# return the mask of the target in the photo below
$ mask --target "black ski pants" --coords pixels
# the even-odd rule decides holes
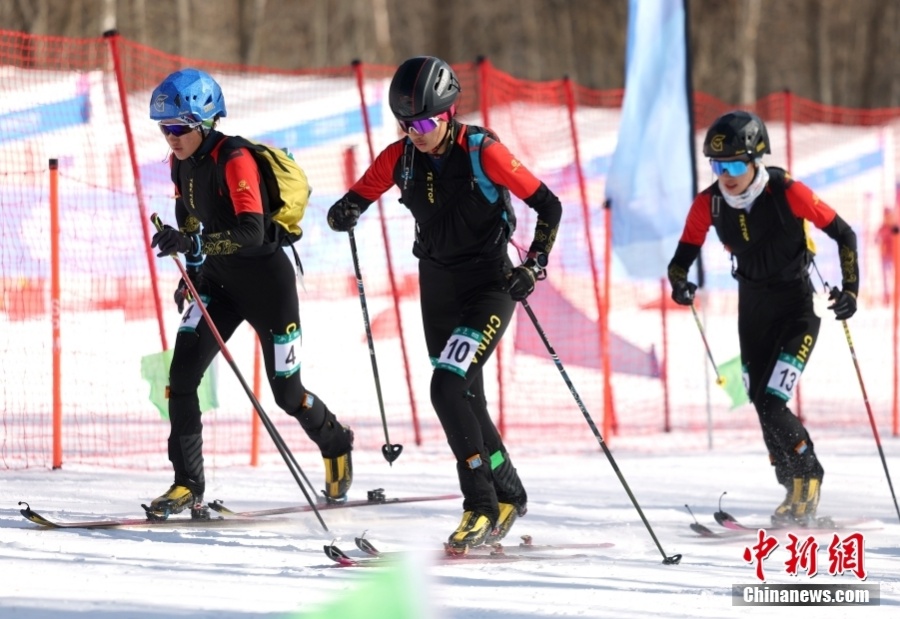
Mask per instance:
[[[742,364],[748,377],[748,393],[759,417],[763,438],[776,471],[776,477],[781,485],[789,485],[789,479],[800,476],[823,476],[823,470],[814,453],[813,444],[808,432],[800,420],[787,406],[815,347],[821,322],[814,312],[812,290],[808,279],[804,278],[767,287],[757,287],[742,282],[739,289],[738,326]]]
[[[506,273],[512,266],[506,257],[451,269],[423,260],[419,263],[420,300],[426,346],[434,368],[431,383],[431,400],[456,461],[461,490],[464,496],[463,510],[482,513],[496,522],[499,501],[524,505],[527,498],[488,410],[484,389],[484,367],[497,347],[513,316],[515,303],[506,291]]]
[[[325,456],[333,457],[350,451],[349,440],[323,402],[302,384],[300,369],[301,330],[295,272],[289,257],[280,248],[270,255],[249,257],[234,256],[208,257],[202,268],[198,288],[212,321],[223,340],[227,341],[245,319],[252,326],[261,343],[266,375],[276,403],[283,410],[296,418]],[[197,391],[202,377],[220,348],[212,332],[196,306],[192,304],[185,310],[176,339],[170,373],[169,413],[171,428],[168,444],[168,455],[175,472],[175,482],[190,487],[197,495],[205,491],[202,449],[202,424]]]

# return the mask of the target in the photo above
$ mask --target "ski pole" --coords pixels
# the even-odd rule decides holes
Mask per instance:
[[[881,460],[898,519],[900,519],[900,508],[893,486],[885,456],[883,450],[879,435],[867,394],[860,367],[852,340],[847,320],[843,319],[841,321],[844,332],[862,394],[864,403],[872,430],[878,453]],[[820,280],[826,293],[830,296],[831,288],[822,276],[815,262],[813,260],[813,266]]]
[[[879,434],[869,401],[854,346],[851,337],[848,325],[846,320],[841,320],[844,332],[853,362],[867,412],[869,421],[872,429],[877,448],[886,476],[889,488],[898,517],[900,520],[900,508],[892,483],[888,467],[881,443]]]
[[[693,303],[690,306],[697,326],[707,353],[708,358],[716,374],[716,384],[720,386],[724,386],[726,381],[725,377],[720,374],[717,366],[713,358],[711,350],[707,340],[703,326]]]
[[[663,564],[678,564],[682,558],[681,554],[667,556],[625,479],[618,467],[614,458],[591,417],[564,368],[557,354],[550,343],[538,320],[527,301],[523,299],[521,303],[535,327],[538,334],[574,398],[584,417],[617,476],[647,529],[656,546],[664,558]]]
[[[401,455],[402,445],[390,443],[385,411],[375,353],[374,344],[367,307],[357,248],[353,228],[348,231],[352,257],[365,327],[377,396],[385,438],[385,443],[382,448],[382,454],[390,465]]]
[[[240,372],[221,335],[215,326],[207,309],[177,254],[171,254],[172,258],[179,270],[183,279],[217,343],[224,357],[234,372],[275,445],[302,491],[305,497],[324,530],[329,530],[303,482],[312,486],[308,480],[288,447]],[[157,230],[162,230],[164,226],[157,213],[153,213],[149,218]]]

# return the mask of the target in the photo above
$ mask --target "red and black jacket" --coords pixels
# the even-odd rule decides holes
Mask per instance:
[[[227,148],[227,137],[214,129],[206,137],[196,153],[182,162],[170,155],[173,182],[176,187],[175,215],[179,229],[188,234],[198,233],[202,224],[201,240],[203,253],[209,256],[237,254],[247,256],[273,253],[278,248],[274,238],[269,238],[273,233],[265,218],[265,195],[261,189],[259,169],[252,155],[244,148]],[[225,158],[220,168],[220,155]],[[222,181],[224,172],[224,192]]]
[[[451,121],[452,141],[439,167],[433,163],[431,157],[416,150],[406,137],[395,142],[382,151],[363,175],[350,189],[346,197],[364,210],[394,184],[400,189],[402,202],[414,217],[416,224],[416,238],[413,250],[414,256],[446,266],[452,266],[493,259],[506,255],[508,242],[514,223],[510,211],[507,189],[538,213],[538,222],[530,251],[549,253],[555,238],[562,211],[559,200],[546,186],[521,164],[496,137],[487,132],[480,144],[480,166],[487,179],[480,178],[472,163],[467,132],[485,130]],[[479,183],[488,180],[498,191],[485,193]]]
[[[793,179],[781,168],[767,167],[770,178],[764,191],[754,202],[750,211],[729,207],[725,201],[716,181],[699,194],[691,205],[680,241],[669,267],[669,280],[683,279],[699,253],[710,227],[714,227],[720,240],[736,261],[732,274],[743,284],[764,287],[807,278],[811,255],[804,222],[809,221],[838,243],[844,290],[857,295],[859,284],[856,235],[847,223],[806,185]]]

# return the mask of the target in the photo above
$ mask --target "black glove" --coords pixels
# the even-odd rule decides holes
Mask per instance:
[[[185,302],[192,303],[193,297],[184,279],[182,277],[174,294],[174,299],[179,313],[183,313]]]
[[[160,229],[152,238],[151,247],[159,249],[158,257],[162,257],[179,253],[195,255],[200,255],[200,250],[199,235],[188,235],[181,232],[166,224],[161,231]]]
[[[360,207],[345,197],[330,207],[328,214],[328,224],[332,230],[342,232],[347,232],[353,229],[358,222],[361,212]]]
[[[678,280],[673,283],[672,298],[677,304],[685,306],[693,305],[694,298],[697,285],[686,280]]]
[[[829,299],[834,302],[827,308],[835,311],[836,320],[847,320],[855,314],[857,307],[857,301],[854,293],[843,291],[837,288],[832,288],[829,294]]]
[[[194,299],[192,294],[184,278],[181,278],[174,294],[174,300],[178,309],[179,313],[183,313],[185,303],[191,303]],[[187,266],[186,271],[191,282],[199,295],[200,285],[200,272],[198,267]]]
[[[536,281],[546,279],[546,274],[545,267],[547,263],[547,259],[546,254],[529,254],[525,261],[519,266],[512,269],[508,276],[508,291],[512,300],[519,301],[526,299],[533,292]]]

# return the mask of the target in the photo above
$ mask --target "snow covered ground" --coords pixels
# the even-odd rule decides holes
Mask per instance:
[[[744,561],[743,552],[758,541],[754,534],[728,539],[703,539],[692,533],[686,502],[704,525],[717,528],[711,516],[724,490],[724,510],[748,522],[761,523],[782,498],[756,433],[718,435],[713,452],[681,454],[667,436],[648,437],[613,450],[614,458],[646,516],[661,547],[657,547],[600,448],[564,455],[510,449],[530,495],[529,513],[516,524],[506,543],[511,548],[522,534],[532,534],[536,543],[613,542],[610,548],[575,551],[584,557],[507,563],[429,564],[429,552],[411,552],[400,566],[374,569],[332,568],[321,547],[335,539],[342,548],[354,549],[353,538],[363,533],[384,550],[437,549],[460,519],[460,501],[441,501],[321,512],[330,531],[325,532],[311,513],[265,523],[224,528],[138,528],[111,530],[43,530],[19,516],[17,501],[28,501],[34,510],[65,520],[140,515],[139,505],[168,487],[169,471],[121,472],[79,467],[57,470],[6,470],[0,476],[0,617],[23,619],[190,617],[233,619],[306,617],[353,618],[498,619],[574,617],[900,617],[900,525],[872,435],[814,437],[826,472],[820,512],[839,520],[867,516],[875,519],[837,532],[842,540],[855,531],[864,534],[863,564],[868,584],[880,587],[880,607],[733,607],[732,584],[758,584],[755,562]],[[391,497],[456,492],[454,467],[445,449],[408,446],[391,468],[377,451],[356,451],[354,497],[363,498],[367,489],[383,487]],[[262,468],[210,467],[207,499],[222,499],[235,509],[256,509],[303,502],[303,495],[284,466],[270,464]],[[861,585],[848,563],[840,563],[843,574],[829,574],[831,531],[816,531],[818,575],[809,577],[809,566],[787,574],[789,532],[804,540],[810,532],[769,531],[780,544],[763,563],[767,583]],[[895,486],[900,476],[900,441],[882,436]],[[318,460],[297,456],[308,477],[318,485],[322,474]],[[683,554],[680,565],[662,565],[663,555]],[[419,610],[398,610],[401,601]]]

